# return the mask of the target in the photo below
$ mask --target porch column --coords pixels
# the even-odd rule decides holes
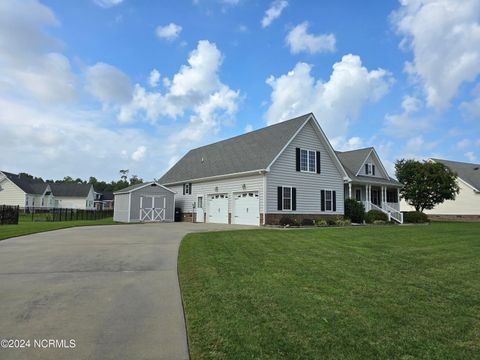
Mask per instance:
[[[353,198],[352,197],[352,184],[350,183],[348,184],[349,192],[349,199]]]
[[[371,194],[370,193],[370,185],[366,185],[366,204],[367,206],[366,211],[369,211],[370,209]]]
[[[382,205],[385,201],[386,203],[386,187],[384,186],[382,186],[381,191],[382,189],[381,194],[382,192],[381,199],[381,203]]]

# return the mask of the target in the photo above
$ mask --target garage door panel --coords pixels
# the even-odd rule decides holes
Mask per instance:
[[[244,192],[246,193],[235,194],[234,199],[234,224],[253,225],[260,225],[260,221],[259,200],[258,192]]]
[[[208,204],[208,222],[213,223],[221,223],[228,224],[228,196],[224,194],[216,194],[214,195],[209,195],[208,198],[209,203]]]

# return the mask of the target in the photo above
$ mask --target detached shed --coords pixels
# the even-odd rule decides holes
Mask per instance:
[[[156,182],[149,182],[128,187],[114,193],[114,221],[123,222],[174,222],[174,216],[175,192],[169,189]]]

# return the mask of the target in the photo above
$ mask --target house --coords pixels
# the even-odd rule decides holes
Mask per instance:
[[[48,183],[39,180],[32,180],[31,178],[3,171],[0,171],[0,205],[8,205],[19,206],[23,209],[41,209],[58,208],[95,209],[94,204],[94,192],[92,184]]]
[[[174,222],[174,216],[175,192],[154,181],[145,183],[133,185],[119,191],[114,192],[114,221],[123,222]]]
[[[107,191],[103,191],[101,192],[95,192],[95,208],[98,210],[113,210],[114,208],[114,196],[113,192]]]
[[[424,211],[430,219],[443,220],[480,220],[480,164],[468,163],[441,159],[433,158],[428,160],[441,163],[448,167],[453,171],[457,173],[457,181],[460,191],[456,196],[455,200],[447,200],[442,203],[437,205],[433,209]],[[401,211],[411,211],[416,210],[403,200],[401,202]]]
[[[377,208],[386,213],[396,213],[398,221],[402,220],[395,201],[398,197],[390,198],[392,206],[387,208],[387,196],[402,185],[389,177],[375,151],[371,149],[348,153],[335,152],[315,117],[311,113],[238,136],[191,150],[160,178],[159,182],[177,193],[175,205],[181,209],[185,221],[258,225],[277,224],[282,217],[287,216],[300,220],[344,216],[344,198],[357,196],[357,189],[367,208]],[[363,164],[369,164],[368,172],[364,173],[362,169],[368,170]],[[341,159],[349,163],[345,167]]]

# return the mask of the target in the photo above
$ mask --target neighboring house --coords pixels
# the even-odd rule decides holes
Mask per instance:
[[[113,210],[114,208],[114,196],[113,192],[105,191],[101,192],[95,192],[95,206],[97,210]]]
[[[19,206],[22,208],[30,208],[34,207],[39,208],[49,208],[55,206],[54,198],[49,184],[39,181],[35,181],[29,178],[3,171],[0,171],[0,205],[6,205]]]
[[[19,206],[23,209],[42,208],[64,208],[87,209],[95,209],[94,202],[94,192],[92,184],[71,184],[47,183],[0,170],[0,205],[8,205]]]
[[[81,209],[94,210],[95,206],[94,202],[95,198],[95,192],[92,184],[59,183],[51,183],[50,186],[56,203],[55,207],[62,208]]]
[[[222,141],[191,150],[158,181],[176,192],[176,207],[180,208],[186,221],[259,225],[264,224],[277,224],[282,217],[289,216],[300,220],[306,218],[314,219],[343,216],[344,212],[344,198],[355,195],[354,190],[363,186],[369,197],[363,196],[365,204],[370,208],[376,207],[370,203],[373,199],[381,211],[389,212],[383,205],[386,198],[386,192],[376,193],[377,186],[396,189],[402,185],[388,177],[375,152],[369,149],[364,158],[357,156],[348,164],[348,171],[341,162],[339,156],[349,159],[348,153],[335,153],[329,141],[312,113]],[[375,174],[362,174],[361,169],[365,162],[375,164]],[[359,160],[358,168],[354,160]],[[380,196],[379,202],[374,196]]]
[[[454,220],[458,219],[469,220],[480,220],[480,164],[477,164],[432,158],[430,161],[441,163],[448,167],[453,171],[457,173],[457,181],[460,191],[456,196],[455,200],[447,200],[430,210],[423,211],[428,214],[429,218],[443,220]],[[402,200],[401,205],[402,211],[413,211],[415,209]]]

